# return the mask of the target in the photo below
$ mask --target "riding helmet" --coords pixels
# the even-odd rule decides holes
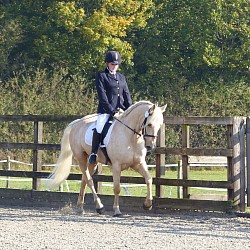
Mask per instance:
[[[108,51],[105,57],[105,62],[108,63],[119,64],[117,65],[121,64],[121,58],[119,52],[115,51]]]

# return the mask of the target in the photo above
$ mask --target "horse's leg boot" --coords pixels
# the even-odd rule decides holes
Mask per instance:
[[[94,129],[93,134],[92,144],[92,148],[91,155],[89,157],[88,162],[91,164],[95,164],[97,163],[96,159],[97,161],[97,153],[99,146],[101,137],[101,133],[100,135],[96,130],[97,129]]]

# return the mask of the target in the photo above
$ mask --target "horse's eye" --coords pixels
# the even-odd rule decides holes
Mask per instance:
[[[152,124],[148,124],[148,127],[152,127]]]

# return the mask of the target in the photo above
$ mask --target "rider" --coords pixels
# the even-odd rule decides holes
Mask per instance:
[[[98,115],[96,123],[96,128],[93,132],[92,149],[91,153],[89,157],[88,162],[92,164],[96,164],[97,152],[99,147],[101,134],[104,126],[108,120],[110,116],[114,116],[118,112],[121,110],[125,110],[132,105],[132,102],[125,76],[118,71],[117,72],[118,68],[121,63],[121,59],[120,54],[116,51],[108,51],[105,57],[105,62],[107,66],[105,70],[97,74],[95,83],[99,102],[97,111]]]

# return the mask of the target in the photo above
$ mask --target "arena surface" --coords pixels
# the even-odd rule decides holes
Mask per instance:
[[[19,207],[14,207],[0,206],[0,246],[1,250],[37,249],[41,250],[45,249],[58,250],[71,250],[84,249],[89,250],[96,249],[101,250],[128,249],[153,250],[157,249],[175,250],[210,249],[214,250],[219,249],[250,249],[250,219],[222,213],[176,213],[149,215],[145,213],[139,214],[125,214],[120,218],[116,218],[112,217],[112,213],[108,212],[104,215],[99,215],[91,211],[87,211],[82,215],[77,214],[72,208],[68,207],[59,210]]]

